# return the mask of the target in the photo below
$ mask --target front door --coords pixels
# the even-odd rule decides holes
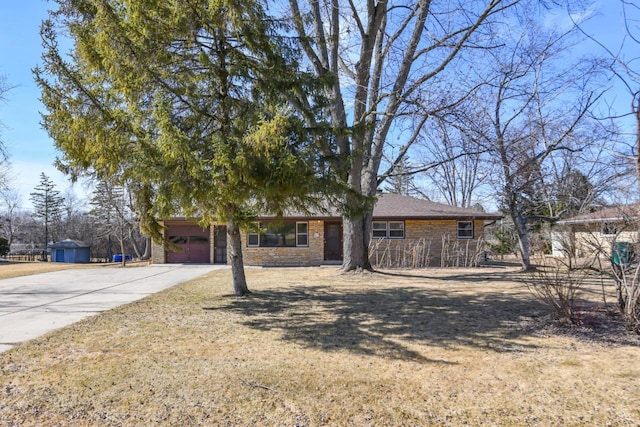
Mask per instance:
[[[338,222],[325,222],[324,227],[324,261],[342,261],[343,257],[342,232],[342,224]]]
[[[214,226],[214,263],[227,264],[227,227],[223,225],[219,226]]]

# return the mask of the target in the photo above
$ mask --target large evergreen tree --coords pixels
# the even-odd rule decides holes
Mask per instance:
[[[133,0],[56,0],[59,7],[42,26],[44,68],[34,70],[45,107],[44,126],[64,155],[58,165],[71,174],[90,173],[103,180],[118,174],[132,186],[143,228],[157,239],[162,237],[156,218],[180,214],[200,218],[203,226],[218,220],[227,223],[235,295],[245,295],[248,291],[243,269],[240,227],[250,222],[257,211],[281,212],[289,203],[303,201],[315,188],[314,157],[299,121],[284,105],[285,97],[290,100],[303,90],[294,59],[261,4],[253,0],[169,0],[160,2]],[[60,34],[73,40],[72,52],[60,52],[58,44]]]
[[[49,241],[51,225],[60,221],[63,210],[64,201],[52,180],[43,172],[40,176],[40,181],[39,185],[35,187],[35,191],[30,194],[30,199],[33,204],[35,216],[39,218],[43,221],[44,229],[44,245],[45,251]],[[43,259],[45,259],[45,252],[43,252]]]

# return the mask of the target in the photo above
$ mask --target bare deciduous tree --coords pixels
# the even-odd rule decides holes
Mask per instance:
[[[621,39],[618,47],[613,50],[607,47],[599,40],[588,34],[583,28],[582,23],[575,22],[576,28],[600,46],[611,60],[610,69],[626,89],[629,95],[629,110],[621,113],[615,112],[610,116],[603,119],[616,123],[621,119],[625,120],[630,118],[633,124],[633,134],[629,136],[622,133],[616,136],[624,142],[629,142],[630,152],[620,154],[630,161],[635,174],[637,190],[640,195],[640,69],[637,64],[638,57],[636,53],[637,49],[640,45],[640,28],[637,23],[640,16],[640,6],[635,2],[627,0],[620,0],[619,4],[624,20],[626,37]],[[616,281],[619,307],[628,329],[640,333],[640,266],[635,253],[630,262],[620,262],[620,254],[616,254],[617,239],[612,242],[612,246],[598,249],[603,253],[609,255],[611,263],[613,275]],[[635,220],[628,222],[638,228],[637,213]]]
[[[491,35],[480,30],[498,14],[516,4],[519,0],[486,0],[443,2],[419,1],[394,3],[385,0],[362,3],[333,0],[325,2],[310,0],[306,5],[300,0],[290,0],[292,19],[303,51],[315,74],[328,82],[326,117],[335,133],[332,139],[317,141],[322,153],[348,189],[342,200],[344,240],[343,270],[369,269],[368,249],[370,236],[372,207],[370,201],[384,178],[390,175],[419,136],[421,128],[431,114],[455,104],[458,100],[440,97],[442,90],[436,90],[441,73],[470,47],[479,48],[491,43]],[[383,158],[393,145],[390,136],[405,131],[397,148],[396,155],[382,172]],[[320,126],[315,117],[306,116],[310,126]],[[300,111],[310,111],[301,104]]]
[[[21,195],[15,190],[7,189],[0,192],[0,197],[4,206],[4,208],[0,215],[0,225],[5,235],[10,245],[14,242],[16,236],[20,231],[21,226],[24,222],[25,217],[21,209]]]
[[[114,178],[107,180],[101,180],[97,185],[92,197],[91,204],[93,206],[92,213],[97,221],[97,229],[100,235],[109,242],[107,246],[108,256],[111,257],[111,238],[113,237],[119,245],[119,251],[122,256],[121,262],[122,266],[126,266],[126,254],[125,245],[127,241],[131,242],[135,251],[138,252],[137,246],[133,234],[138,227],[135,218],[135,212],[131,204],[131,199],[126,185],[122,185],[117,182],[118,178]],[[140,257],[139,253],[135,254]]]
[[[469,208],[479,201],[479,191],[482,187],[486,187],[493,169],[491,163],[487,161],[486,152],[465,126],[459,126],[465,124],[468,120],[460,120],[461,116],[467,118],[477,113],[477,109],[475,103],[468,100],[458,105],[453,111],[442,115],[431,121],[430,125],[424,129],[424,141],[419,144],[419,150],[426,170],[423,175],[426,179],[427,185],[436,190],[437,194],[449,205]]]
[[[504,45],[488,52],[491,56],[488,69],[479,70],[478,81],[485,82],[475,94],[475,102],[480,113],[467,118],[464,124],[494,164],[496,173],[493,182],[505,210],[509,213],[518,236],[523,269],[534,269],[530,259],[531,246],[528,224],[535,219],[539,219],[546,203],[544,189],[551,163],[564,152],[579,152],[594,141],[585,138],[582,130],[589,121],[589,113],[600,94],[593,86],[600,64],[593,60],[567,61],[566,52],[571,48],[573,31],[559,33],[545,29],[539,23],[529,20],[521,25],[523,31],[512,40],[506,38]]]
[[[2,131],[4,127],[2,120],[0,120],[0,190],[8,190],[9,186],[9,182],[11,175],[11,169],[6,148],[5,142],[2,137]],[[0,75],[0,103],[6,100],[6,95],[12,88],[7,82],[6,77]]]

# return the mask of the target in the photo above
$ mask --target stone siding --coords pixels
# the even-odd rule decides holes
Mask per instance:
[[[461,266],[469,263],[472,256],[476,255],[477,246],[483,235],[484,220],[474,220],[474,239],[457,239],[457,220],[405,220],[405,239],[372,239],[369,253],[372,264],[379,265],[393,261],[395,267]],[[302,247],[248,247],[246,243],[247,233],[242,231],[242,246],[244,263],[248,266],[316,266],[324,263],[324,220],[308,220],[308,246]],[[166,252],[161,244],[152,243],[152,262],[159,264],[166,263]],[[214,262],[215,251],[214,242],[214,227],[210,226],[210,263]]]
[[[152,264],[166,264],[166,255],[164,246],[152,240],[151,253],[151,260]],[[163,238],[167,238],[166,237],[163,232]]]
[[[372,264],[382,267],[396,267],[419,268],[433,266],[462,266],[473,265],[476,261],[478,245],[483,235],[484,222],[480,220],[474,221],[474,234],[473,239],[457,239],[458,220],[405,220],[405,239],[372,239],[369,253]]]

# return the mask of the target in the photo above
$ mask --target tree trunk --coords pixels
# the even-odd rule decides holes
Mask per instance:
[[[640,131],[640,92],[635,92],[632,102],[632,109],[634,116],[635,120],[636,138],[635,145],[636,159],[635,157],[636,174],[638,189],[640,195],[640,150]]]
[[[133,228],[131,227],[129,228],[128,229],[128,237],[129,241],[137,259],[141,260],[142,258],[141,254],[135,239],[133,235]]]
[[[355,218],[349,218],[343,217],[343,271],[364,270],[372,270],[368,255],[369,237],[369,233],[366,219],[367,215],[363,217]]]
[[[511,215],[515,229],[518,236],[521,254],[521,259],[522,267],[524,271],[531,271],[536,269],[531,263],[530,256],[530,240],[528,232],[526,226],[526,222],[522,215],[514,209],[511,209]]]
[[[232,220],[227,220],[227,233],[229,245],[229,258],[231,263],[234,294],[240,297],[251,293],[248,289],[245,276],[242,252],[242,245],[240,227]]]
[[[121,234],[119,241],[120,241],[120,249],[122,258],[121,262],[121,266],[124,267],[126,266],[126,257],[125,253],[124,236]]]
[[[142,260],[147,260],[151,258],[151,238],[147,236],[144,238],[145,244],[144,252],[142,256]]]

